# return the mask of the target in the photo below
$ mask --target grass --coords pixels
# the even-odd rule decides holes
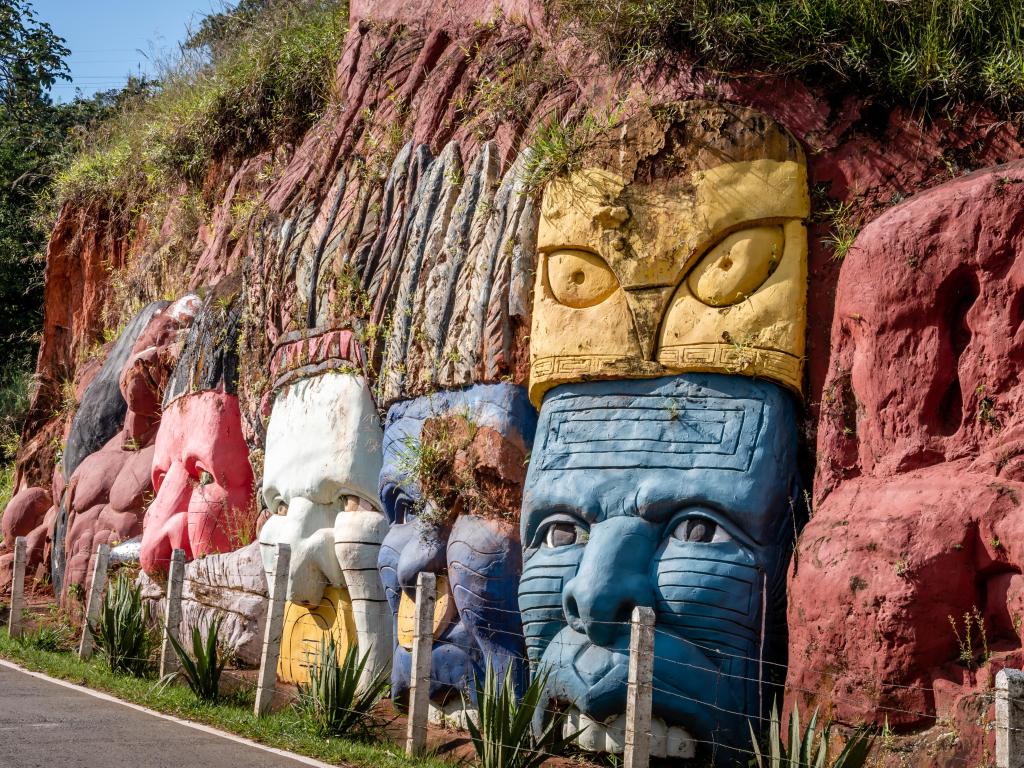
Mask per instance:
[[[157,680],[136,678],[112,673],[102,659],[81,662],[72,654],[40,650],[22,645],[8,636],[5,630],[0,630],[0,656],[15,662],[28,669],[108,693],[127,701],[182,718],[204,723],[258,742],[334,764],[346,763],[377,768],[451,768],[452,764],[435,758],[411,759],[405,757],[400,747],[390,744],[358,741],[341,738],[324,739],[316,736],[296,711],[289,709],[258,719],[253,714],[253,692],[245,689],[214,703],[200,702],[188,688],[180,685],[161,685]]]
[[[554,121],[543,126],[533,135],[524,169],[524,186],[530,193],[536,193],[554,178],[568,176],[580,169],[586,154],[600,133],[609,129],[615,124],[616,113],[610,113],[602,121],[591,115],[586,115],[577,120],[565,123]]]
[[[347,25],[347,6],[336,0],[281,0],[239,26],[228,43],[213,50],[183,51],[179,60],[170,64],[155,86],[146,89],[87,137],[81,149],[56,175],[52,209],[69,202],[84,206],[97,201],[133,220],[149,200],[180,182],[200,186],[213,159],[250,157],[267,148],[297,141],[325,109],[331,93],[334,71]]]
[[[707,69],[730,73],[778,72],[837,85],[852,83],[873,92],[912,102],[921,100],[986,101],[1013,106],[1024,105],[1024,7],[1016,0],[548,0],[579,38],[603,50],[615,62],[631,67],[648,63],[673,50],[689,51]]]

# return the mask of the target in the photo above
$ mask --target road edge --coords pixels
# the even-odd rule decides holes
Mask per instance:
[[[154,710],[131,702],[125,701],[109,694],[25,668],[9,660],[0,658],[0,666],[5,667],[54,684],[87,694],[101,700],[117,704],[140,712],[237,743],[317,768],[339,768],[338,764],[330,764],[302,755],[266,745],[238,735],[201,723],[188,720]]]

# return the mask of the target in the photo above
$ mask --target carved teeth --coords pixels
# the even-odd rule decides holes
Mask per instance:
[[[619,754],[624,752],[626,716],[622,714],[605,723],[598,722],[574,708],[570,708],[567,713],[567,717],[563,731],[564,736],[582,731],[576,741],[579,746],[586,751]],[[666,727],[665,721],[660,718],[653,718],[651,724],[651,756],[688,759],[694,758],[696,753],[696,745],[691,735],[684,728],[676,726]]]

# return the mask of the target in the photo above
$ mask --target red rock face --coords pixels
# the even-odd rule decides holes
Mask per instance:
[[[1024,355],[1024,161],[950,181],[890,210],[863,229],[843,263],[837,288],[831,341],[832,355],[822,397],[813,515],[802,533],[789,580],[790,690],[832,706],[835,715],[849,723],[870,719],[904,728],[927,728],[941,718],[965,719],[1001,665],[1021,665],[1021,633],[1024,620],[1024,509],[1024,387],[1018,378]],[[957,747],[980,755],[981,742]]]
[[[0,531],[4,544],[4,550],[0,557],[0,585],[10,584],[13,562],[13,543],[17,537],[24,536],[28,538],[26,573],[33,574],[42,557],[46,531],[42,524],[46,515],[52,504],[50,493],[45,488],[31,487],[16,494],[8,503],[0,520]]]
[[[156,495],[146,514],[143,529],[141,565],[149,575],[167,572],[173,548],[182,548],[189,559],[236,549],[243,542],[245,521],[251,518],[253,475],[248,458],[249,450],[242,436],[241,415],[237,396],[214,391],[205,391],[180,397],[170,403],[164,412],[156,442],[151,474]]]

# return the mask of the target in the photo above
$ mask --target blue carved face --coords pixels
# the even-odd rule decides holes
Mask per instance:
[[[440,700],[471,688],[471,680],[482,673],[488,659],[500,671],[512,664],[517,681],[526,678],[523,641],[516,596],[523,560],[516,522],[484,509],[436,524],[437,515],[415,476],[417,454],[425,422],[454,415],[463,418],[491,437],[484,467],[475,467],[496,483],[515,486],[517,500],[522,481],[523,464],[535,432],[536,414],[523,389],[506,383],[438,393],[395,404],[389,411],[384,430],[384,458],[379,487],[381,500],[392,525],[382,545],[377,566],[397,625],[391,690],[396,699],[405,698],[410,684],[411,649],[401,627],[414,599],[418,573],[431,572],[443,577],[438,585],[448,584],[443,592],[439,589],[432,660],[431,699]]]
[[[750,748],[746,717],[756,717],[771,704],[771,686],[785,660],[785,572],[793,535],[792,511],[798,495],[796,412],[791,396],[774,383],[718,374],[689,374],[650,380],[596,382],[558,386],[545,397],[525,488],[521,531],[525,562],[518,596],[530,662],[550,669],[548,698],[573,707],[601,723],[625,712],[630,617],[634,606],[651,606],[656,614],[653,713],[669,726],[682,726],[696,741]]]

